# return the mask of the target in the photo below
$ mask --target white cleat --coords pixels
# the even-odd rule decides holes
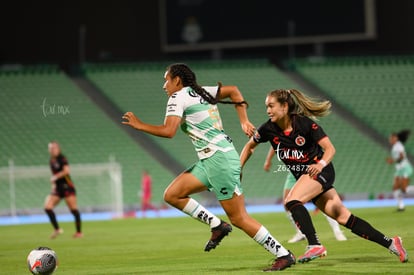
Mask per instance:
[[[288,243],[295,243],[306,239],[306,236],[300,232],[297,232],[289,241],[288,239]]]
[[[343,233],[342,231],[336,231],[338,232],[334,232],[335,236],[337,241],[346,241],[347,239],[347,238]]]

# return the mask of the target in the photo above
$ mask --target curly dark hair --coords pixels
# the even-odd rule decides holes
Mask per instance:
[[[404,144],[407,140],[411,132],[411,131],[407,129],[403,129],[405,130],[402,130],[398,132],[392,133],[392,135],[397,137],[399,141],[403,143]]]
[[[227,104],[241,105],[245,104],[248,107],[248,103],[245,101],[238,102],[226,101],[222,101],[219,99],[222,83],[218,82],[218,90],[215,98],[197,83],[195,74],[186,64],[182,63],[176,63],[168,66],[167,69],[173,79],[178,76],[181,80],[184,87],[189,87],[192,89],[207,102],[214,105],[218,103]]]

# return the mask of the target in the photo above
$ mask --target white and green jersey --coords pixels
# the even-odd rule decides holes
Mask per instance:
[[[392,159],[397,163],[395,163],[395,167],[397,171],[398,170],[402,169],[407,166],[409,166],[411,165],[407,157],[405,149],[403,144],[399,141],[397,141],[392,147],[391,151],[391,155]],[[403,159],[399,162],[396,162],[396,161],[400,159],[400,155],[402,154],[403,155]]]
[[[189,87],[185,87],[169,97],[166,112],[166,116],[177,116],[182,118],[181,129],[190,137],[200,160],[211,156],[218,150],[223,152],[227,152],[235,149],[229,137],[224,132],[219,112],[217,106],[208,103]],[[218,88],[216,85],[212,87],[202,87],[215,98]]]

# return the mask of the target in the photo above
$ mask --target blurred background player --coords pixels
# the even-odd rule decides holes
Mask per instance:
[[[339,226],[338,222],[328,216],[324,213],[323,213],[332,229],[336,239],[339,241],[343,241],[347,240],[346,236],[343,233]],[[292,224],[296,231],[296,234],[292,238],[288,240],[288,243],[295,243],[306,239],[306,237],[300,230],[297,226],[290,212],[285,208],[288,218]],[[283,201],[285,201],[290,191],[295,184],[296,180],[292,173],[288,172],[284,185],[283,194]],[[272,164],[272,159],[275,154],[274,148],[270,147],[264,165],[264,170],[268,172]]]
[[[395,170],[393,188],[393,195],[396,201],[398,206],[397,211],[405,211],[405,205],[402,197],[406,194],[414,195],[414,186],[409,186],[410,177],[413,172],[413,168],[407,157],[404,145],[411,131],[407,130],[403,130],[397,133],[393,133],[390,135],[389,142],[392,146],[391,152],[391,156],[386,159],[389,164],[395,164]]]
[[[139,194],[141,198],[141,210],[144,218],[146,214],[146,210],[153,210],[158,211],[158,208],[151,204],[152,190],[152,179],[147,170],[143,170],[142,174],[141,183],[141,189],[139,193]]]
[[[63,229],[60,228],[57,221],[55,213],[53,210],[55,206],[59,203],[61,199],[65,199],[67,205],[75,219],[76,232],[73,236],[75,239],[83,236],[81,229],[81,220],[80,213],[77,207],[76,191],[70,176],[70,170],[68,162],[64,155],[61,152],[60,145],[55,141],[53,141],[48,144],[48,148],[50,156],[50,167],[53,175],[50,180],[52,185],[51,193],[46,197],[45,204],[45,210],[54,228],[54,231],[51,236],[52,239],[63,233]]]

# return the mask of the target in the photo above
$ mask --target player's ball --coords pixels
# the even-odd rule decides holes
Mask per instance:
[[[40,274],[42,275],[53,274],[57,267],[58,261],[56,253],[51,249],[47,247],[39,247],[32,250],[29,254],[27,258],[27,263],[29,270],[32,274]]]

